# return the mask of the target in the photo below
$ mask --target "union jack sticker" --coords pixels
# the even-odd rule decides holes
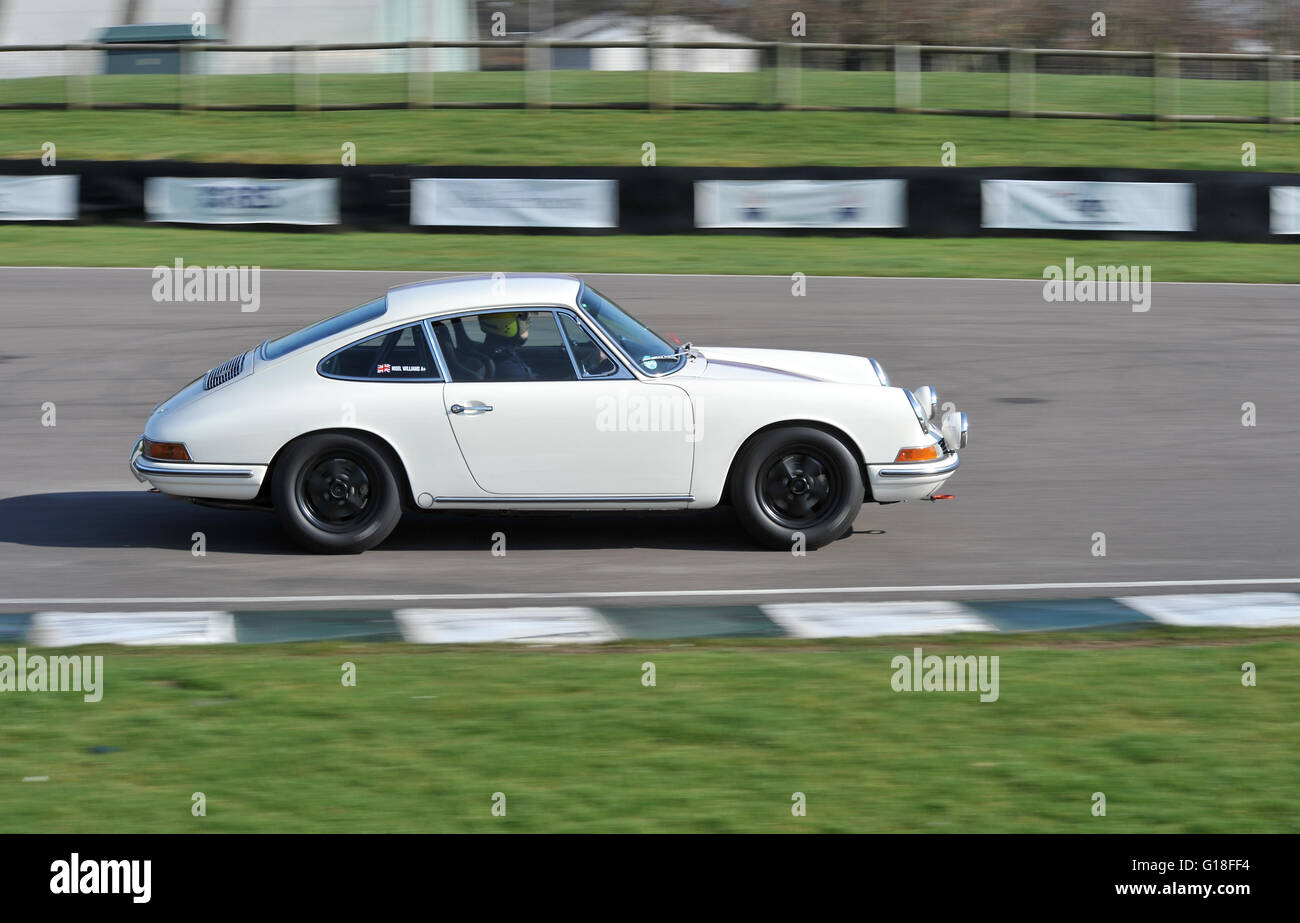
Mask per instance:
[[[377,368],[377,373],[391,373],[392,368],[391,364],[379,364]]]

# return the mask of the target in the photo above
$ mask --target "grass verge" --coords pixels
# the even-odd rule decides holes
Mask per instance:
[[[764,166],[823,165],[940,166],[941,145],[954,142],[958,166],[1069,166],[1300,171],[1300,130],[1256,125],[1199,124],[1155,127],[1151,123],[830,112],[707,112],[386,110],[351,112],[287,113],[12,111],[1,114],[0,158],[39,159],[43,142],[55,142],[59,158],[112,160],[167,159],[253,163],[340,163],[342,144],[352,141],[360,164],[593,165],[641,166],[644,142],[654,142],[658,166]],[[1257,145],[1257,167],[1242,165],[1242,144],[1248,140]]]
[[[1291,245],[1168,240],[1123,241],[1038,238],[917,238],[714,235],[599,235],[452,234],[347,232],[309,233],[119,226],[37,227],[0,225],[0,265],[170,266],[178,256],[191,265],[256,265],[269,268],[444,271],[542,271],[555,272],[771,274],[1023,278],[1042,279],[1044,265],[1062,265],[1068,256],[1080,265],[1151,265],[1154,281],[1300,282],[1300,264]]]
[[[296,88],[326,105],[405,104],[412,94],[411,76],[403,71],[370,74],[314,73],[310,84],[294,74],[206,74],[182,79],[177,75],[91,75],[73,92],[74,98],[104,104],[294,105]],[[778,72],[770,69],[744,72],[620,71],[555,70],[543,76],[542,94],[556,104],[645,103],[653,90],[656,104],[774,104],[778,99]],[[1156,80],[1118,72],[1109,74],[1036,74],[1033,79],[1033,105],[1036,110],[1144,114],[1156,111]],[[849,71],[812,66],[798,72],[796,105],[890,107],[896,103],[894,74],[884,70]],[[1166,104],[1179,114],[1261,116],[1269,114],[1269,83],[1262,79],[1233,79],[1244,75],[1223,74],[1220,78],[1181,79]],[[921,106],[975,110],[1007,110],[1013,107],[1008,73],[930,70],[919,73]],[[423,80],[437,102],[520,104],[528,99],[525,73],[520,70],[445,71],[415,78],[417,88]],[[0,79],[0,103],[67,103],[70,85],[64,76]],[[1276,87],[1281,94],[1294,94],[1295,82]],[[315,62],[311,71],[328,69]]]
[[[878,831],[883,832],[1298,832],[1300,820],[1291,795],[1300,785],[1300,651],[1294,633],[1150,628],[1096,633],[815,642],[790,641],[620,644],[587,649],[458,649],[335,643],[193,649],[104,649],[104,700],[89,705],[77,694],[7,694],[0,754],[0,827],[6,832]],[[985,704],[973,693],[895,693],[891,660],[917,645],[927,654],[999,655],[999,699]],[[1092,816],[1092,795],[1100,790],[1108,799],[1105,818]],[[1258,686],[1242,687],[1244,661],[1257,664]],[[207,817],[190,816],[194,792],[207,796]],[[339,683],[344,661],[357,665],[357,686]],[[807,795],[807,817],[790,814],[795,791]],[[495,791],[506,794],[507,816],[490,814]],[[657,686],[641,685],[646,662],[654,662]]]

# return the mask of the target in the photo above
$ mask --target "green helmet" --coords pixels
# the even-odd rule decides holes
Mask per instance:
[[[508,339],[512,339],[523,336],[528,332],[529,320],[527,313],[503,313],[480,316],[479,326],[485,333]]]

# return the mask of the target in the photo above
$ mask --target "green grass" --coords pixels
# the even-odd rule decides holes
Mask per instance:
[[[653,95],[657,102],[695,103],[770,104],[777,102],[776,70],[735,73],[627,72],[553,71],[538,78],[551,100],[561,103],[643,103]],[[83,83],[95,103],[171,103],[202,100],[207,105],[293,105],[296,87],[311,87],[291,74],[253,74],[249,75],[202,75],[183,79],[175,75],[94,75]],[[1038,74],[1034,80],[1035,105],[1038,109],[1141,114],[1156,112],[1156,80],[1126,74],[1122,63],[1107,74]],[[894,106],[894,75],[881,70],[852,72],[810,68],[799,73],[797,103],[810,106]],[[1268,114],[1268,82],[1263,79],[1182,79],[1169,97],[1177,113],[1262,116]],[[1009,77],[1005,74],[933,71],[921,75],[921,104],[928,108],[1011,109]],[[527,100],[524,71],[440,72],[433,76],[433,98],[441,102],[521,103]],[[315,78],[315,90],[323,104],[406,103],[412,87],[405,72],[373,74],[322,73]],[[0,102],[65,103],[69,97],[69,83],[62,77],[0,79]]]
[[[1165,240],[1070,240],[1047,238],[969,238],[913,239],[876,237],[771,237],[728,235],[598,235],[442,234],[403,232],[306,233],[119,226],[36,227],[0,225],[0,265],[170,266],[178,256],[191,265],[257,265],[265,268],[374,269],[429,271],[539,271],[558,272],[772,274],[1021,278],[1042,279],[1045,265],[1063,265],[1067,256],[1087,265],[1152,265],[1153,281],[1300,282],[1300,264],[1291,245]]]
[[[823,112],[381,110],[377,111],[304,113],[13,111],[0,113],[0,158],[39,159],[43,142],[54,141],[60,159],[169,159],[255,163],[339,163],[344,142],[354,142],[359,164],[592,165],[640,166],[644,142],[654,142],[658,166],[788,166],[809,164],[851,166],[940,166],[941,145],[954,142],[958,166],[1121,166],[1145,168],[1243,170],[1241,144],[1250,140],[1258,147],[1258,171],[1300,171],[1300,130],[1256,125],[1164,125],[1128,122]]]
[[[448,649],[360,644],[313,644],[183,650],[104,648],[105,697],[90,705],[77,694],[6,694],[0,754],[0,831],[13,832],[869,831],[874,832],[1300,832],[1293,794],[1300,785],[1300,649],[1293,634],[1152,628],[1095,635],[924,638],[926,654],[998,654],[1000,699],[987,704],[966,693],[894,693],[891,657],[913,651],[909,640],[614,645],[592,650]],[[1091,816],[1091,796],[1101,790],[1108,800],[1106,818]],[[1257,664],[1258,687],[1241,686],[1241,664]],[[790,815],[793,792],[807,795],[807,817]],[[356,688],[339,683],[345,660],[357,665]],[[207,817],[190,816],[194,792],[207,795]],[[494,792],[506,793],[507,817],[490,815]],[[657,687],[642,687],[642,663],[655,663]]]

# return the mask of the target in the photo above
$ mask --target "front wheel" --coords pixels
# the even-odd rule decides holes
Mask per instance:
[[[857,459],[841,441],[823,431],[808,427],[791,427],[765,432],[746,445],[733,473],[730,496],[741,524],[758,542],[769,547],[789,549],[802,533],[805,548],[818,548],[844,535],[850,529],[864,501],[865,489]]]
[[[292,444],[276,466],[272,486],[273,505],[284,528],[296,542],[311,551],[325,553],[359,553],[380,544],[400,521],[401,507],[398,483],[385,456],[366,440],[346,434],[321,434],[304,438]]]

